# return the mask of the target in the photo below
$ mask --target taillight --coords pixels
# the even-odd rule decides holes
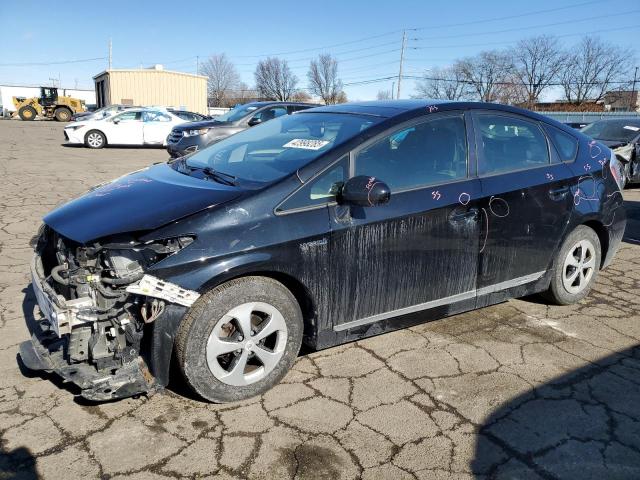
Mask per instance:
[[[610,170],[617,184],[619,189],[622,190],[624,186],[623,174],[623,168],[621,162],[617,158],[615,154],[610,149],[610,160],[609,164]]]

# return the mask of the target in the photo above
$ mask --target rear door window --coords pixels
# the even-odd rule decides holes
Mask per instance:
[[[557,151],[561,161],[566,162],[572,161],[575,159],[578,147],[578,140],[571,135],[555,127],[545,124],[544,128],[551,140]]]
[[[482,151],[478,164],[479,175],[489,175],[537,167],[550,164],[550,157],[546,137],[541,129],[536,123],[505,115],[479,113],[476,117],[478,141]]]

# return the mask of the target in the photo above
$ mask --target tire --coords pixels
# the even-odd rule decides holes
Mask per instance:
[[[33,107],[29,106],[24,106],[19,109],[18,114],[22,121],[34,121],[37,115],[37,112]]]
[[[54,113],[54,116],[57,121],[62,122],[68,122],[70,121],[72,116],[72,112],[67,108],[61,107],[62,108],[57,108]]]
[[[601,246],[598,236],[594,230],[584,225],[579,225],[566,238],[554,259],[554,263],[549,290],[543,294],[546,299],[558,305],[568,305],[578,302],[587,296],[597,277],[601,261]]]
[[[101,131],[97,130],[90,130],[85,136],[85,144],[88,148],[97,149],[103,148],[107,143],[105,135]]]
[[[246,399],[263,393],[278,383],[290,369],[296,359],[302,343],[303,325],[301,309],[293,294],[279,282],[265,277],[244,277],[226,283],[203,295],[191,308],[180,325],[175,342],[176,359],[186,381],[197,394],[209,401],[223,403]],[[248,339],[245,334],[245,330],[250,330]]]

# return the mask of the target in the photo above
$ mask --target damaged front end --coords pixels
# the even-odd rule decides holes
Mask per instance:
[[[189,236],[151,241],[142,243],[126,236],[84,245],[63,237],[44,225],[37,239],[31,267],[32,283],[42,317],[27,319],[32,338],[20,346],[20,356],[28,369],[54,372],[81,389],[81,395],[89,400],[102,401],[151,392],[166,385],[168,378],[168,364],[176,327],[186,311],[200,295],[145,273],[148,267],[188,246],[194,239]]]

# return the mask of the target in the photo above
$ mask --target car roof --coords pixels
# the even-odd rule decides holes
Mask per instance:
[[[258,101],[254,102],[249,102],[245,104],[240,104],[247,106],[255,106],[280,105],[293,105],[302,106],[317,107],[318,104],[309,103],[305,102],[289,101]]]
[[[430,111],[458,109],[487,109],[527,115],[532,118],[550,123],[558,123],[549,118],[532,111],[506,105],[494,103],[424,99],[402,99],[398,100],[390,100],[355,102],[334,105],[322,106],[314,109],[309,112],[357,114],[371,115],[379,117],[390,118],[411,112],[418,113],[427,109]]]

